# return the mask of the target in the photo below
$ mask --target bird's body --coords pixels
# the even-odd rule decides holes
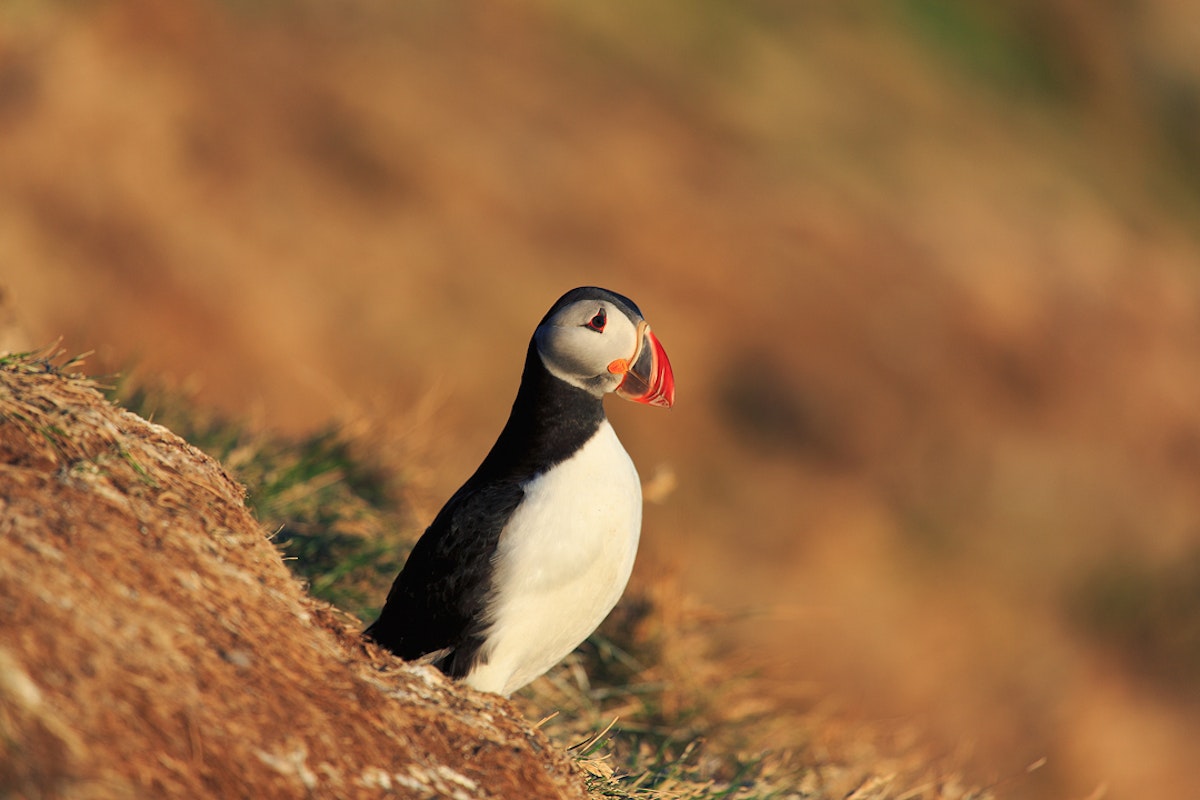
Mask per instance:
[[[498,543],[494,581],[497,591],[490,610],[492,647],[467,680],[475,688],[507,695],[545,672],[567,655],[599,625],[618,601],[626,585],[634,563],[641,526],[641,488],[636,470],[607,420],[575,455],[524,485],[524,501],[509,520]]]
[[[598,626],[620,598],[632,570],[640,532],[642,508],[639,476],[604,414],[602,397],[611,390],[637,401],[669,406],[673,399],[673,378],[665,354],[632,302],[609,291],[587,287],[565,294],[546,315],[530,343],[521,384],[507,424],[480,467],[449,500],[415,546],[380,615],[364,635],[406,659],[429,658],[451,677],[462,678],[474,688],[506,695],[535,679],[567,655]],[[625,323],[607,324],[618,313]]]

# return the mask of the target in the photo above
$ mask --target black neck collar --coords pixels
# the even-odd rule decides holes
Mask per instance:
[[[535,342],[531,341],[528,349],[521,383],[508,420],[497,441],[471,480],[513,479],[522,482],[567,459],[594,435],[605,418],[602,400],[586,390],[568,384],[548,371],[537,351]]]

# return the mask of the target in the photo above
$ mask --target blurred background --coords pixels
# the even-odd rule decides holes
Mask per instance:
[[[712,648],[760,677],[763,699],[784,719],[831,698],[880,724],[914,725],[1005,797],[1190,797],[1200,726],[1200,5],[1184,2],[964,1],[563,3],[348,0],[216,0],[45,2],[10,0],[0,5],[0,271],[6,344],[88,351],[94,373],[129,372],[186,389],[214,408],[287,432],[353,420],[396,448],[421,486],[426,521],[486,452],[509,411],[531,327],[566,288],[598,283],[635,299],[675,364],[679,403],[669,413],[611,401],[610,414],[651,489],[635,584],[665,584],[722,612]]]

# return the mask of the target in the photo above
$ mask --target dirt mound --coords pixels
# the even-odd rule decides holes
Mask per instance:
[[[584,797],[581,779],[568,759],[501,700],[459,690],[429,667],[406,667],[360,644],[353,625],[306,595],[243,502],[243,490],[213,461],[167,430],[108,403],[91,384],[40,359],[0,358],[0,796],[282,796],[363,797],[393,793],[417,797]]]

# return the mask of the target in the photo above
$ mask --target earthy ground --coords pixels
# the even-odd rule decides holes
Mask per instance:
[[[12,4],[0,10],[0,274],[18,341],[94,351],[88,369],[176,387],[256,427],[301,432],[340,420],[384,443],[425,520],[485,452],[508,409],[531,325],[566,287],[595,282],[631,295],[644,309],[676,365],[679,405],[669,413],[614,403],[610,414],[652,489],[634,590],[691,597],[716,610],[704,633],[729,675],[756,674],[763,735],[746,746],[786,748],[819,762],[824,718],[839,728],[839,760],[852,760],[856,730],[883,731],[901,751],[914,739],[1004,797],[1183,797],[1194,785],[1194,744],[1200,733],[1200,114],[1200,41],[1192,4],[1158,0],[1132,8],[1067,2],[840,4],[501,5],[184,1]]]
[[[584,797],[582,777],[563,753],[499,698],[457,691],[432,667],[406,668],[358,640],[358,624],[308,597],[243,503],[243,490],[213,461],[165,429],[112,406],[84,380],[65,378],[43,363],[9,360],[0,365],[0,602],[5,617],[0,652],[0,789],[6,797],[376,797],[394,792],[413,797]]]

